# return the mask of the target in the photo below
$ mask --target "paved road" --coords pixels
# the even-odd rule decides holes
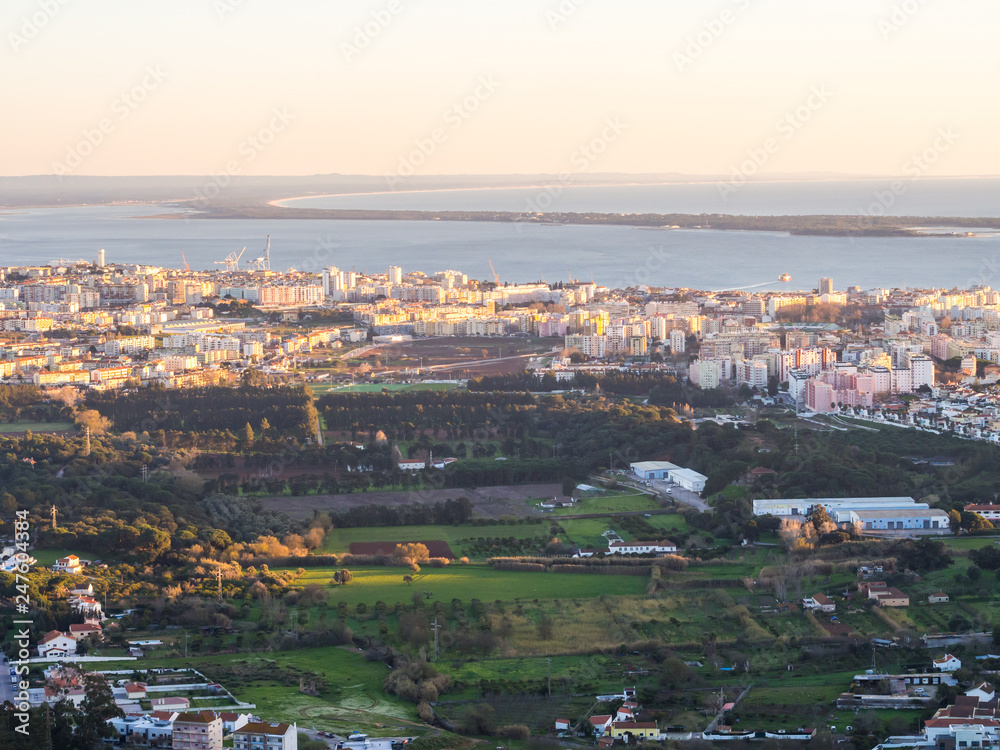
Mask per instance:
[[[679,502],[693,507],[704,512],[712,509],[697,493],[686,490],[678,486],[673,486],[666,480],[652,480],[652,486],[648,487],[632,479],[624,477],[617,477],[618,483],[628,487],[649,493],[651,490],[662,498],[671,498]]]
[[[678,486],[671,486],[669,482],[662,480],[652,480],[652,487],[664,495],[674,499],[678,502],[691,506],[703,512],[711,510],[711,507],[696,493],[689,491]],[[670,492],[666,493],[669,487]]]
[[[9,672],[10,666],[7,661],[6,657],[0,656],[0,706],[8,701],[13,702],[15,694],[10,678]]]

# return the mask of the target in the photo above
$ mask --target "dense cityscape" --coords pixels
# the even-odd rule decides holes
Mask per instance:
[[[991,289],[837,289],[828,277],[808,291],[710,291],[642,286],[615,290],[589,282],[515,284],[393,266],[374,276],[328,267],[317,273],[271,271],[267,251],[247,269],[235,253],[208,271],[115,264],[102,250],[93,261],[0,269],[0,367],[6,453],[4,510],[18,515],[0,558],[6,593],[32,620],[7,619],[14,717],[44,716],[50,731],[93,723],[94,734],[129,746],[218,747],[292,749],[330,743],[356,750],[397,748],[423,734],[350,720],[332,708],[323,730],[296,712],[274,711],[239,689],[243,649],[297,652],[343,642],[397,667],[381,688],[438,728],[523,742],[544,730],[599,743],[753,739],[798,742],[829,736],[868,747],[881,733],[907,731],[882,747],[988,741],[995,701],[985,682],[953,696],[991,664],[989,615],[967,602],[988,600],[980,574],[1000,567],[992,546],[954,547],[931,539],[987,533],[1000,517],[995,495],[975,490],[994,469],[951,440],[997,442],[996,386],[1000,370],[1000,295]],[[502,725],[496,718],[524,687],[474,686],[426,652],[433,631],[434,652],[506,654],[587,652],[584,643],[553,643],[562,608],[540,607],[537,620],[471,599],[481,625],[469,632],[465,603],[426,605],[437,570],[459,565],[464,575],[549,576],[592,570],[642,584],[653,604],[670,590],[708,587],[738,628],[710,645],[664,634],[632,644],[622,694],[598,695],[593,708],[544,692],[557,714]],[[794,661],[820,649],[848,669],[858,648],[918,648],[934,659],[921,669],[857,673],[818,723],[854,721],[851,727],[803,727],[742,705],[762,646],[771,643]],[[921,434],[904,456],[868,458],[850,455],[851,436]],[[553,423],[568,406],[608,420],[613,432],[597,439]],[[286,663],[305,697],[330,695],[332,674]],[[170,492],[172,511],[124,510],[152,486]],[[869,472],[859,480],[804,481],[796,467],[805,460],[819,471]],[[458,715],[431,696],[472,689],[485,696]],[[693,713],[678,687],[709,685],[720,697]],[[962,549],[970,568],[953,579],[939,577]],[[657,617],[612,628],[648,638]],[[563,688],[607,685],[556,671]],[[917,728],[883,715],[886,709],[926,717]],[[189,649],[233,656],[191,665]],[[915,606],[945,612],[960,600],[955,614],[894,615]],[[940,477],[956,470],[968,476],[950,490]],[[402,585],[415,607],[387,597]],[[575,600],[604,591],[602,584],[577,591]],[[848,456],[822,441],[847,440]],[[728,570],[757,570],[753,581]],[[341,593],[364,592],[352,606]]]

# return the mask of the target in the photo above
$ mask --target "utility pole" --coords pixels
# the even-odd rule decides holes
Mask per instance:
[[[89,426],[85,428],[84,449],[84,456],[89,457],[91,453],[90,432]]]
[[[57,511],[53,503],[51,507],[52,530],[55,531],[57,527],[57,520],[56,522]]]
[[[218,600],[221,604],[222,598],[222,572],[220,567],[217,571],[218,595]]]
[[[185,632],[185,660],[188,656],[188,643],[189,633]]]
[[[440,653],[439,648],[439,638],[438,631],[440,627],[438,623],[437,616],[435,616],[434,621],[432,627],[434,634],[434,645],[435,661],[439,658]]]
[[[548,673],[548,697],[551,697],[551,657],[547,657]]]
[[[141,468],[141,472],[143,483],[148,482],[149,475],[149,471],[148,467],[145,463]]]
[[[294,610],[290,612],[291,624],[291,628],[294,636],[297,641],[298,639],[297,624],[298,610]]]

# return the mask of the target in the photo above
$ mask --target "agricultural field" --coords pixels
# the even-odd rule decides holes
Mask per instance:
[[[592,598],[607,595],[639,595],[645,591],[648,579],[644,576],[611,576],[565,573],[543,573],[498,571],[481,564],[463,565],[455,563],[441,569],[425,565],[411,583],[404,582],[403,577],[411,573],[405,568],[378,567],[350,569],[355,578],[349,585],[331,587],[329,602],[334,606],[342,601],[353,607],[362,602],[370,607],[380,600],[392,606],[396,602],[410,602],[416,592],[430,594],[433,599],[447,602],[456,598],[461,600],[504,601],[567,598]],[[302,586],[313,584],[328,585],[337,568],[308,568],[298,582]]]

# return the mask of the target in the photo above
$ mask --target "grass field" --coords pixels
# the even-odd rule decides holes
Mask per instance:
[[[416,724],[413,705],[384,694],[380,687],[389,671],[382,662],[367,662],[360,653],[337,647],[318,648],[256,654],[249,653],[172,659],[147,658],[138,663],[122,662],[95,663],[87,668],[114,670],[129,669],[134,666],[144,669],[163,667],[194,667],[214,680],[213,668],[217,669],[223,684],[241,701],[258,705],[255,712],[269,721],[297,722],[300,727],[312,727],[344,733],[358,729],[377,736],[409,735],[425,733],[428,727]],[[300,692],[298,683],[287,685],[268,678],[268,671],[275,667],[293,668],[305,673],[313,672],[327,680],[327,688],[317,697]],[[248,679],[240,682],[227,675],[230,668],[247,669]]]
[[[348,586],[330,587],[330,605],[343,601],[352,606],[361,603],[372,605],[381,600],[392,606],[397,602],[409,602],[416,592],[430,593],[433,599],[447,602],[454,598],[466,601],[479,598],[483,602],[567,598],[592,598],[604,595],[639,595],[645,591],[647,580],[645,576],[604,576],[598,575],[496,571],[484,565],[462,565],[454,563],[445,568],[437,569],[426,566],[415,576],[412,584],[405,583],[402,578],[410,573],[407,569],[381,567],[352,569],[354,579]],[[309,568],[297,583],[304,585],[317,584],[328,585],[335,568]]]
[[[49,567],[59,559],[71,555],[75,555],[82,559],[90,560],[99,559],[94,553],[80,550],[66,549],[34,549],[30,554],[36,559],[38,566]]]
[[[20,422],[0,422],[0,433],[19,433],[29,429],[32,432],[45,432],[66,431],[75,429],[73,424],[68,422],[50,422],[52,423],[18,421]]]

